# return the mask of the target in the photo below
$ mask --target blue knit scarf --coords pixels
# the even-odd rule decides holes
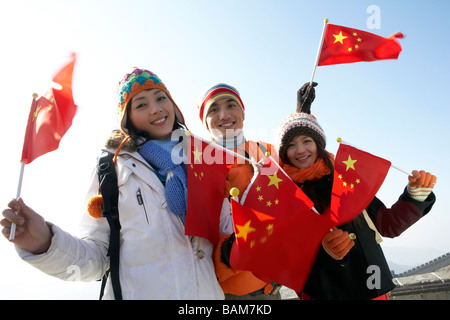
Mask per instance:
[[[138,152],[151,165],[156,169],[159,176],[163,182],[165,177],[165,194],[169,208],[175,215],[179,216],[184,225],[187,207],[187,168],[186,164],[173,164],[171,157],[171,151],[177,142],[178,141],[167,141],[162,144],[159,142],[155,144],[155,141],[149,140],[143,144]]]

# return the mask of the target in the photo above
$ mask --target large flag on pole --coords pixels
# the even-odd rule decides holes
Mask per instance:
[[[71,62],[66,65],[54,76],[53,81],[60,86],[58,89],[52,88],[43,96],[36,100],[36,95],[33,99],[30,111],[25,135],[22,153],[21,162],[30,163],[38,157],[44,154],[57,149],[61,139],[70,127],[77,108],[73,100],[72,87],[72,74],[76,58],[73,53]]]
[[[185,225],[185,234],[188,235],[203,237],[209,240],[214,244],[218,242],[219,238],[219,226],[221,210],[225,196],[225,185],[228,172],[235,161],[235,157],[224,149],[213,143],[206,142],[202,139],[197,138],[193,135],[189,135],[188,158],[188,201]]]
[[[234,269],[251,271],[256,276],[265,281],[273,281],[298,291],[302,289],[307,279],[314,262],[323,237],[332,227],[332,222],[328,219],[317,214],[312,211],[313,203],[279,167],[272,158],[267,158],[262,170],[251,186],[242,206],[232,199],[232,211],[236,240],[232,248],[230,260],[231,265]]]
[[[358,62],[363,61],[372,61],[390,59],[397,59],[403,48],[396,39],[403,38],[403,34],[399,32],[386,38],[367,32],[356,29],[331,24],[327,24],[319,59],[318,66]]]
[[[341,225],[349,222],[361,213],[371,202],[385,179],[391,165],[389,161],[358,149],[341,141],[336,155],[334,177],[330,209],[331,213],[330,219],[337,225]]]

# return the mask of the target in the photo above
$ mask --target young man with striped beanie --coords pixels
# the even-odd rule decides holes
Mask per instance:
[[[275,147],[267,143],[246,140],[243,129],[245,116],[245,107],[238,90],[232,86],[224,83],[219,83],[212,86],[198,99],[197,106],[200,119],[210,134],[213,141],[226,148],[231,149],[249,159],[253,159],[257,162],[266,157],[265,153],[269,151],[273,157],[277,158]],[[232,269],[229,263],[229,255],[235,236],[231,235],[222,236],[214,251],[214,260],[217,278],[225,294],[226,300],[273,300],[280,299],[279,286],[275,284],[263,282],[248,271],[240,271]],[[228,174],[225,191],[225,197],[229,197],[229,190],[234,187],[240,190],[239,200],[254,176],[254,168],[250,162],[238,160],[233,166]]]

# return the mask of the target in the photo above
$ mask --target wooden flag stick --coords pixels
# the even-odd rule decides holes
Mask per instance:
[[[22,185],[23,178],[25,165],[26,160],[23,160],[21,163],[18,185],[17,189],[16,198],[17,199],[20,197]],[[9,239],[11,241],[15,239],[16,225],[17,224],[12,224],[11,227]],[[17,216],[18,213],[19,212],[15,212]]]
[[[396,166],[391,163],[391,167],[398,170],[399,171],[405,173],[407,175],[412,177],[416,179],[411,173],[409,173],[406,171]]]
[[[311,76],[310,86],[312,86],[313,81],[316,69],[318,65],[319,60],[323,44],[326,30],[326,27],[329,21],[328,19],[325,19],[321,37],[318,50],[316,57],[315,64],[313,69],[312,78]]]

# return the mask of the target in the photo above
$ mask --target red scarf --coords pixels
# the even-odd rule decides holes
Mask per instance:
[[[314,164],[307,168],[298,168],[294,166],[287,164],[282,163],[281,165],[283,169],[286,173],[295,183],[300,184],[308,180],[316,180],[322,178],[322,177],[331,173],[331,169],[327,165],[322,157],[319,157]],[[334,155],[327,152],[329,158],[334,165]]]

